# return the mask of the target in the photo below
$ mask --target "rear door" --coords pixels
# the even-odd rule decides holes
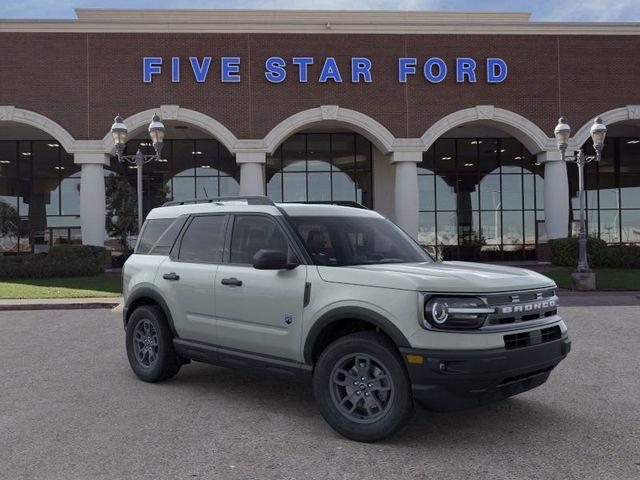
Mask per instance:
[[[184,339],[190,339],[215,344],[217,340],[215,313],[214,283],[217,270],[222,261],[226,231],[229,216],[224,214],[211,214],[209,215],[195,215],[189,219],[182,235],[173,248],[170,256],[160,265],[156,283],[161,290],[172,312],[175,327],[179,336]]]
[[[290,270],[258,270],[253,267],[253,256],[259,249],[270,249],[288,252],[290,258],[297,257],[291,240],[282,227],[273,217],[266,215],[245,214],[235,215],[230,236],[228,258],[218,269],[215,282],[216,300],[216,315],[218,323],[218,342],[221,346],[299,361],[305,286],[307,273],[305,264]]]

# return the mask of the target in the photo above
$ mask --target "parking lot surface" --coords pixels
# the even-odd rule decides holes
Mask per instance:
[[[174,379],[162,384],[144,384],[133,375],[125,358],[121,316],[106,310],[0,312],[0,479],[163,479],[167,478],[274,479],[446,479],[451,478],[640,479],[640,306],[620,307],[571,307],[562,309],[573,339],[573,351],[542,387],[497,404],[456,413],[436,414],[420,409],[409,426],[391,439],[377,444],[360,444],[344,439],[331,430],[316,411],[310,386],[201,364],[187,365]]]

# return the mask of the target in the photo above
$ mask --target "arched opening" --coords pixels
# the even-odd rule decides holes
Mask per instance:
[[[271,154],[266,156],[266,195],[278,202],[317,201],[347,201],[360,203],[373,209],[373,160],[375,148],[367,138],[348,129],[318,125],[294,134],[288,138]]]
[[[164,120],[166,131],[161,160],[147,163],[143,168],[143,206],[144,214],[168,201],[235,195],[239,192],[240,171],[235,158],[223,143],[197,126],[174,120]],[[131,249],[136,240],[135,223],[137,212],[137,201],[123,202],[121,197],[128,195],[136,196],[137,167],[129,163],[120,163],[113,155],[109,169],[105,169],[107,213],[108,246],[117,251]],[[153,154],[154,150],[146,132],[146,125],[130,131],[130,139],[125,146],[125,154],[135,154],[139,148],[144,154]],[[134,218],[132,222],[117,222],[123,215]],[[125,227],[125,223],[134,227]]]
[[[0,123],[0,254],[37,253],[46,251],[53,245],[72,243],[81,244],[80,217],[80,166],[73,163],[73,156],[63,147],[73,141],[67,133],[60,140],[43,130],[19,121],[11,120]],[[16,111],[14,118],[21,117]]]
[[[585,169],[586,217],[588,233],[605,241],[610,244],[640,244],[640,120],[629,119],[606,125],[608,129],[601,161],[588,163]],[[578,235],[579,227],[579,215],[578,174],[576,165],[568,164],[568,170],[570,205],[570,222],[572,235]],[[587,155],[593,153],[592,140],[585,141],[582,147]]]
[[[489,126],[486,122],[474,121],[448,130],[432,143],[418,167],[419,185],[419,221],[418,242],[440,253],[446,259],[502,261],[535,259],[537,244],[545,240],[542,225],[544,221],[544,171],[542,166],[537,164],[535,155],[520,141],[497,125]]]
[[[385,155],[390,152],[395,139],[385,127],[372,118],[357,111],[330,105],[302,111],[284,120],[271,130],[264,140],[267,151],[265,182],[267,195],[277,201],[289,202],[302,201],[347,201],[360,203],[370,208],[375,208],[386,214],[393,215],[393,204],[385,196],[393,198],[393,170]]]

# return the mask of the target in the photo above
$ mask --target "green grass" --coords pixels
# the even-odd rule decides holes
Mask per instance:
[[[640,269],[617,269],[597,268],[594,270],[596,274],[596,284],[597,290],[608,291],[627,291],[640,290]],[[559,287],[571,289],[571,272],[575,269],[569,268],[559,268],[555,270],[543,273],[554,280]]]
[[[117,276],[95,276],[93,277],[77,277],[32,279],[0,280],[0,299],[26,299],[49,298],[76,298],[99,297],[116,297],[121,295],[121,278]]]

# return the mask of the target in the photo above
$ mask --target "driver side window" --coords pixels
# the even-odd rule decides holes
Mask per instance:
[[[288,240],[278,225],[272,220],[264,216],[250,215],[240,215],[235,217],[231,240],[230,257],[230,263],[235,264],[253,264],[253,258],[256,252],[262,249],[277,250],[289,254]]]

